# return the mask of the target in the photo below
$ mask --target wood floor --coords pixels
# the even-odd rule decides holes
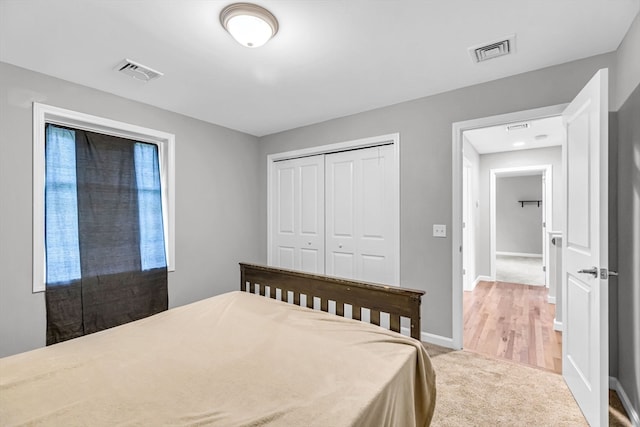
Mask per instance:
[[[464,292],[464,349],[486,355],[530,365],[558,373],[562,372],[562,356],[561,333],[553,330],[553,321],[555,314],[555,305],[546,302],[547,290],[544,286],[532,286],[500,282],[480,282],[473,291]]]
[[[544,286],[532,286],[501,282],[480,282],[473,291],[464,292],[464,350],[528,365],[562,374],[562,356],[561,333],[553,330],[553,320],[555,316],[555,305],[546,302],[547,291]],[[616,392],[610,389],[609,398],[609,425],[617,427],[631,427],[631,422]]]

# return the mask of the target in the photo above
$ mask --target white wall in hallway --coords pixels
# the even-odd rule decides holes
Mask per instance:
[[[522,204],[518,201],[527,200],[542,200],[542,175],[530,175],[528,176],[498,177],[496,181],[496,252],[504,252],[526,254],[542,254],[542,236],[543,204]]]
[[[476,249],[478,255],[477,270],[478,275],[491,276],[490,245],[490,173],[491,169],[498,169],[547,164],[552,165],[553,184],[553,190],[552,194],[553,206],[552,222],[555,229],[562,229],[563,222],[561,213],[562,199],[562,148],[558,146],[539,149],[515,151],[480,155],[479,218],[480,216],[479,234]]]

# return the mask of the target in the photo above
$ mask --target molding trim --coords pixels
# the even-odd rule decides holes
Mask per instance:
[[[452,338],[442,336],[428,333],[421,331],[421,341],[440,346],[456,350],[460,350],[463,349],[455,346]]]
[[[464,291],[473,291],[480,281],[493,281],[489,276],[479,275],[473,282],[471,285],[470,289],[464,289]]]
[[[556,298],[557,297],[548,295],[547,298],[547,302],[551,304],[556,304]]]
[[[473,291],[477,285],[480,281],[480,277],[478,276],[468,287],[464,287],[463,290],[464,291],[466,292]]]
[[[559,331],[562,332],[563,330],[563,323],[558,321],[554,318],[553,324],[553,328],[555,331]]]
[[[457,348],[454,346],[453,339],[446,337],[421,331],[421,341],[439,346],[456,350],[462,350],[462,348]],[[405,327],[401,327],[401,334],[408,336],[410,336],[410,332],[409,328]]]
[[[33,172],[33,225],[32,249],[33,293],[45,291],[46,270],[45,272],[44,212],[45,162],[45,124],[49,123],[154,144],[158,146],[162,192],[162,203],[167,263],[168,271],[175,271],[175,135],[153,129],[61,108],[36,102],[33,102],[33,157],[32,162]]]
[[[507,256],[527,257],[528,258],[542,258],[543,256],[542,254],[528,253],[508,252],[500,251],[496,251],[496,255]]]
[[[637,411],[633,407],[630,400],[618,378],[609,376],[609,389],[615,390],[619,397],[634,427],[640,427],[640,417]]]

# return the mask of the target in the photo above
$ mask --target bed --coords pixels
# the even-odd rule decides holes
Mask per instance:
[[[420,333],[419,309],[422,292],[241,263],[241,290],[220,295],[166,311],[141,320],[55,345],[0,359],[0,425],[110,425],[329,426],[424,426],[430,423],[435,403],[435,376],[428,356],[419,341],[399,333],[403,322],[415,337]],[[382,317],[388,319],[390,330],[376,326]],[[355,320],[367,312],[367,308],[370,323]],[[321,310],[310,310],[315,304]]]

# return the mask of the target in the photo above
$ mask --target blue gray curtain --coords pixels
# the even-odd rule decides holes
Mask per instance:
[[[168,309],[167,273],[162,212],[161,185],[157,146],[116,137],[47,124],[46,131],[45,233],[46,271],[47,345],[95,332],[145,317]]]

